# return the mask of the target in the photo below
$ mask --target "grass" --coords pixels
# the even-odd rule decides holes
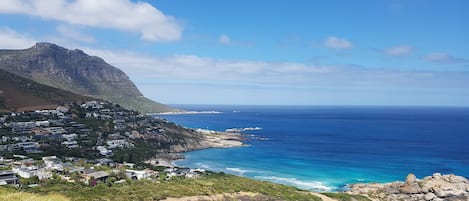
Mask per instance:
[[[180,197],[206,195],[212,195],[225,193],[248,192],[258,193],[266,196],[272,199],[267,200],[291,200],[314,201],[320,201],[320,198],[310,194],[308,191],[304,191],[293,187],[245,178],[219,173],[214,173],[201,178],[193,179],[176,178],[167,182],[155,183],[148,181],[132,181],[121,184],[115,184],[111,186],[104,184],[100,184],[94,187],[87,186],[82,184],[68,183],[53,183],[42,187],[30,188],[25,189],[26,192],[42,195],[62,195],[74,201],[87,201],[91,200],[98,201],[112,200],[114,201],[137,200],[159,200],[170,197]]]
[[[58,193],[42,194],[37,194],[25,192],[21,192],[14,190],[4,188],[0,188],[0,200],[5,201],[70,201],[70,199],[62,195],[56,194]]]
[[[339,201],[371,201],[370,199],[364,196],[360,195],[353,195],[345,193],[322,193],[322,194],[334,199],[338,200]]]

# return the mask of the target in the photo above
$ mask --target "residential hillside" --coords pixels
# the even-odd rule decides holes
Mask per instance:
[[[135,85],[123,71],[107,63],[101,58],[94,56],[90,56],[80,50],[71,50],[49,43],[38,43],[30,48],[22,50],[0,50],[0,68],[9,72],[35,81],[42,84],[58,88],[78,94],[107,100],[121,105],[129,109],[137,110],[144,113],[173,112],[178,110],[153,101],[144,97]]]
[[[95,98],[87,97],[83,96],[59,89],[37,83],[33,81],[10,73],[0,69],[0,112],[15,111],[21,111],[39,109],[54,109],[58,106],[73,102],[81,102],[95,100]]]

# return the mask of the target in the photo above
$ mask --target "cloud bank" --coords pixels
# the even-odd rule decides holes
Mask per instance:
[[[419,88],[460,88],[469,87],[469,72],[458,72],[412,71],[357,67],[352,65],[330,65],[326,66],[289,62],[272,62],[245,60],[227,60],[191,55],[175,55],[163,57],[154,57],[130,52],[90,49],[85,49],[89,54],[100,56],[110,63],[124,70],[138,83],[150,82],[159,83],[166,82],[174,84],[195,84],[219,86],[232,86],[305,89],[317,87],[390,87]]]
[[[29,36],[22,35],[7,27],[0,27],[0,49],[23,49],[31,46],[35,44],[36,41],[28,37]]]
[[[182,34],[183,28],[174,17],[166,15],[159,10],[148,3],[142,2],[133,2],[129,0],[34,0],[2,0],[0,3],[0,13],[13,14],[19,14],[37,17],[43,20],[53,20],[75,25],[80,25],[101,28],[106,28],[130,32],[140,33],[142,39],[150,41],[170,41],[179,40]]]

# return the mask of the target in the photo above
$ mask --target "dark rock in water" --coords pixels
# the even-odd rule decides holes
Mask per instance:
[[[130,109],[138,110],[144,113],[167,112],[177,111],[175,109],[155,102],[145,98],[135,85],[123,71],[107,63],[101,58],[94,56],[89,56],[81,50],[71,50],[49,43],[38,43],[30,48],[22,50],[0,50],[0,68],[9,72],[32,80],[39,83],[82,95],[108,100]]]

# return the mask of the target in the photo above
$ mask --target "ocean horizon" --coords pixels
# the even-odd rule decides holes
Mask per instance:
[[[400,106],[253,106],[213,105],[177,105],[176,107],[192,111],[218,111],[222,113],[170,115],[155,115],[189,128],[198,128],[221,131],[232,128],[261,128],[259,129],[247,129],[243,133],[252,136],[244,142],[250,146],[224,149],[206,149],[185,153],[186,159],[174,162],[179,166],[205,169],[295,186],[299,188],[316,191],[339,191],[345,189],[347,184],[367,182],[389,182],[405,179],[406,174],[413,173],[420,177],[431,175],[436,172],[447,174],[451,173],[469,177],[469,147],[465,145],[469,140],[469,108],[463,107]]]

